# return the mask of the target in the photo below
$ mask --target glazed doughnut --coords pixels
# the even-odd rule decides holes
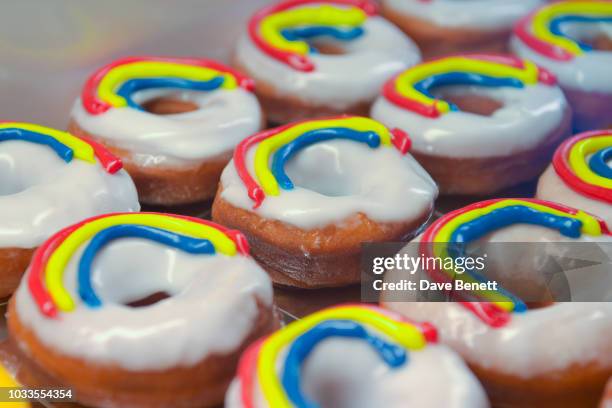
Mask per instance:
[[[77,401],[91,407],[214,407],[221,402],[236,367],[240,353],[251,341],[274,330],[277,323],[272,307],[272,287],[266,273],[250,258],[248,244],[242,234],[201,219],[153,213],[117,213],[88,219],[65,229],[53,236],[36,252],[26,276],[9,304],[8,317],[9,333],[21,350],[62,387],[71,388]]]
[[[511,1],[499,0],[495,1],[485,0],[459,1],[445,0],[382,0],[382,11],[384,16],[398,26],[418,44],[426,59],[464,52],[506,52],[508,42],[510,38],[513,24],[536,8],[546,2],[542,0],[517,0]]]
[[[268,119],[274,123],[281,124],[293,121],[343,113],[366,115],[372,102],[385,81],[398,72],[420,61],[420,54],[414,43],[392,24],[377,14],[375,4],[368,0],[288,0],[265,8],[256,13],[249,22],[248,29],[239,40],[234,57],[234,65],[257,81],[257,93]]]
[[[231,157],[232,150],[239,141],[260,129],[263,122],[262,114],[253,90],[253,81],[214,61],[190,58],[130,57],[115,61],[99,69],[87,80],[79,100],[73,105],[70,131],[97,140],[123,159],[126,169],[135,181],[141,203],[162,205],[178,205],[208,200],[214,196],[221,172]]]
[[[591,276],[582,269],[565,271],[573,296],[589,290],[604,302],[552,303],[529,309],[527,301],[503,288],[479,291],[454,291],[451,303],[407,301],[398,302],[387,293],[382,296],[382,305],[411,319],[427,319],[438,328],[441,342],[450,346],[462,356],[483,383],[494,406],[515,407],[578,407],[595,406],[612,371],[612,309],[609,270],[606,276]],[[416,242],[419,248],[406,247],[412,255],[441,256],[456,248],[455,256],[459,256],[473,243],[545,243],[557,242],[612,243],[609,229],[603,221],[587,213],[549,202],[532,199],[500,199],[480,202],[447,214],[434,222]],[[542,278],[535,267],[543,259],[527,254],[502,265],[504,275],[524,278],[523,286],[539,285]],[[487,279],[476,271],[459,272],[450,268],[430,266],[429,270],[419,270],[437,282],[460,280],[466,282],[482,282]],[[385,280],[398,281],[404,272],[392,270],[385,276]],[[533,250],[537,255],[542,255],[542,245]]]
[[[140,209],[134,184],[126,172],[121,169],[121,161],[94,142],[83,140],[65,132],[33,124],[14,122],[0,122],[0,298],[10,295],[17,286],[22,275],[26,269],[35,248],[60,229],[84,218],[113,211],[136,211]]]
[[[540,178],[538,186],[537,197],[542,199],[554,201],[587,211],[603,219],[608,225],[612,225],[612,171],[609,164],[612,159],[612,130],[583,133],[565,141],[556,152],[552,163]]]
[[[235,151],[233,160],[223,172],[219,189],[212,208],[213,220],[244,232],[252,246],[253,256],[268,272],[275,283],[306,288],[345,285],[360,282],[359,266],[362,241],[375,242],[401,240],[413,235],[430,217],[437,192],[435,184],[429,176],[407,152],[410,140],[401,131],[389,130],[379,123],[367,118],[346,116],[337,118],[303,121],[259,133],[241,142]]]
[[[344,305],[323,310],[293,323],[250,346],[241,358],[237,376],[232,383],[226,397],[226,408],[309,407],[450,407],[488,407],[488,402],[480,384],[458,356],[449,349],[437,343],[436,328],[426,323],[412,323],[392,313],[373,307]]]
[[[403,72],[385,84],[382,94],[373,105],[371,116],[389,127],[396,127],[408,133],[413,142],[412,153],[439,185],[441,192],[447,194],[489,194],[534,178],[543,171],[555,148],[571,131],[571,115],[562,91],[555,85],[554,77],[531,62],[503,56],[483,55],[464,55],[443,58],[420,64]]]
[[[517,23],[511,43],[512,50],[522,57],[528,58],[556,75],[574,112],[574,127],[576,131],[581,131],[607,128],[612,126],[612,83],[609,70],[612,63],[612,3],[608,1],[565,1],[547,5]]]

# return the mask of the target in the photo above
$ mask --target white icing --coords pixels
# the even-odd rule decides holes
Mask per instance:
[[[383,293],[381,304],[411,319],[428,321],[437,327],[442,342],[450,346],[469,362],[484,368],[524,378],[528,378],[566,369],[574,364],[596,362],[606,367],[612,366],[612,345],[609,340],[612,335],[612,280],[608,271],[602,276],[600,267],[598,276],[589,276],[596,268],[587,267],[576,269],[567,274],[572,297],[586,299],[601,299],[607,302],[586,302],[556,303],[547,307],[530,310],[525,313],[513,313],[508,324],[501,328],[492,328],[459,303],[428,302],[408,301],[414,294],[406,293],[405,301],[399,302],[388,293]],[[497,243],[520,242],[565,242],[570,240],[547,228],[528,225],[517,225],[496,231],[487,237],[487,241]],[[506,274],[514,274],[518,271],[527,271],[525,278],[534,282],[542,282],[541,277],[535,276],[528,267],[530,262],[535,266],[539,261],[535,253],[504,265]],[[592,237],[582,236],[577,242],[604,242],[599,248],[609,253],[612,237]],[[386,280],[395,282],[402,278],[404,271],[392,270],[385,275]],[[416,256],[415,245],[411,244],[403,249],[408,255]],[[488,252],[487,268],[496,256]],[[542,245],[534,247],[534,251],[542,251]],[[421,241],[418,236],[412,243]]]
[[[315,65],[315,70],[311,72],[304,72],[296,70],[282,62],[271,57],[257,47],[245,32],[239,40],[235,56],[237,61],[253,79],[273,86],[276,94],[298,99],[310,105],[324,105],[339,109],[345,109],[359,102],[370,102],[375,98],[385,81],[397,73],[419,62],[421,54],[415,44],[396,27],[381,17],[375,16],[368,18],[363,25],[365,33],[356,39],[344,42],[333,41],[334,45],[343,49],[344,54],[340,55],[310,54],[309,57]]]
[[[179,91],[175,89],[157,89],[141,91],[132,96],[136,103],[161,97],[167,97],[195,103],[199,108],[193,111],[178,114],[158,115],[132,108],[112,108],[102,114],[92,115],[85,110],[80,100],[77,100],[72,109],[72,117],[82,129],[98,138],[111,144],[134,152],[141,165],[186,164],[204,160],[230,151],[243,139],[260,130],[262,123],[262,113],[258,102],[254,94],[241,88],[230,90],[219,89],[207,92],[187,91]]]
[[[81,302],[76,290],[76,275],[80,256],[87,243],[81,246],[66,268],[63,281],[77,305],[73,312],[61,313],[58,319],[49,319],[42,315],[30,294],[26,283],[22,282],[16,293],[16,309],[21,323],[33,330],[39,341],[65,355],[100,364],[116,364],[128,370],[161,370],[173,367],[194,365],[210,355],[232,353],[246,338],[254,328],[259,312],[256,300],[269,307],[272,301],[272,288],[268,276],[250,257],[217,255],[192,255],[152,242],[136,238],[115,240],[103,248],[94,261],[92,276],[93,286],[103,303],[102,308],[90,308]],[[159,291],[166,291],[171,297],[146,307],[133,308],[123,305]]]
[[[588,197],[573,189],[569,186],[560,178],[552,165],[543,173],[539,180],[536,197],[541,199],[553,201],[586,211],[599,217],[605,221],[608,226],[612,227],[612,205],[604,201]]]
[[[589,92],[612,93],[612,81],[609,80],[609,70],[612,63],[612,52],[596,50],[585,52],[569,61],[560,61],[549,58],[539,53],[524,43],[514,34],[510,43],[512,51],[521,57],[526,58],[547,69],[556,75],[562,87],[577,90]],[[598,26],[601,32],[612,38],[612,24],[599,23]],[[574,26],[575,30],[583,32],[590,29],[584,25],[579,26]]]
[[[357,142],[342,140],[333,140],[315,144],[304,149],[288,162],[285,170],[295,186],[293,190],[282,190],[278,196],[267,196],[260,207],[253,209],[253,201],[248,197],[246,189],[235,168],[233,161],[228,164],[221,177],[222,190],[221,197],[236,207],[252,211],[264,218],[278,220],[305,229],[311,229],[341,222],[345,219],[360,212],[377,222],[391,222],[417,219],[430,210],[437,195],[436,184],[411,155],[402,155],[396,148],[382,147],[374,149]],[[250,149],[247,159],[250,174],[254,174],[252,163],[256,146]]]
[[[465,407],[476,408],[489,406],[486,396],[479,382],[456,354],[443,345],[429,345],[424,349],[417,351],[409,351],[408,361],[405,365],[391,370],[372,349],[372,347],[359,340],[352,339],[332,338],[320,343],[305,362],[301,371],[303,388],[305,395],[317,402],[319,406],[340,408],[395,407],[406,407],[433,408],[437,407],[460,408]],[[240,380],[234,379],[226,395],[225,407],[230,408],[243,408],[240,396]],[[271,406],[264,401],[260,386],[255,386],[254,408],[266,408]],[[279,363],[279,373],[282,367]]]
[[[413,150],[422,154],[450,157],[478,157],[505,156],[537,147],[562,123],[567,105],[564,95],[558,87],[539,84],[522,88],[463,86],[444,87],[444,89],[461,94],[475,94],[489,97],[503,103],[502,107],[489,116],[478,115],[470,112],[451,111],[436,118],[427,117],[395,105],[383,96],[379,97],[372,107],[371,117],[392,128],[396,127],[407,132],[413,143]]]
[[[491,31],[500,30],[509,30],[515,22],[536,8],[545,3],[543,0],[464,0],[460,1],[454,0],[382,0],[384,7],[391,12],[403,15],[416,17],[431,22],[436,25],[444,27],[475,29]]]
[[[0,247],[35,248],[60,229],[86,218],[101,214],[113,212],[139,211],[140,207],[134,185],[128,174],[122,170],[113,175],[106,172],[99,163],[91,164],[75,158],[69,163],[63,162],[52,149],[47,146],[21,141],[0,141]]]

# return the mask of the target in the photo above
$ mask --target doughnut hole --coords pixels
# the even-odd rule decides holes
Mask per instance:
[[[569,38],[580,41],[596,50],[603,51],[612,51],[612,24],[606,23],[595,24],[587,23],[568,22],[561,26],[561,31],[565,33]]]
[[[132,99],[146,111],[156,115],[170,115],[186,113],[198,110],[201,107],[194,101],[195,97],[198,92],[194,91],[186,91],[174,89],[150,89],[140,91],[133,94]]]
[[[198,106],[194,102],[167,97],[160,97],[144,102],[142,105],[143,109],[148,112],[158,115],[165,115],[185,113],[197,110]]]
[[[20,141],[6,141],[0,143],[0,196],[7,196],[17,194],[27,190],[32,187],[43,184],[49,180],[53,179],[58,171],[65,166],[65,162],[56,155],[49,147],[32,143]],[[33,161],[25,159],[37,156],[36,165],[32,165]]]
[[[300,187],[330,197],[350,196],[359,194],[360,187],[357,181],[361,179],[360,174],[354,174],[356,169],[361,173],[368,169],[348,164],[353,161],[350,155],[340,153],[341,145],[355,142],[336,141],[332,144],[321,143],[308,147],[299,152],[286,163],[285,170],[295,187]]]
[[[437,98],[444,100],[457,106],[461,111],[471,113],[482,116],[491,116],[498,110],[504,106],[503,102],[495,99],[483,93],[483,88],[475,86],[442,86],[432,90],[432,95]]]

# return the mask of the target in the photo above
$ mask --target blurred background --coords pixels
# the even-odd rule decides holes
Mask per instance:
[[[198,56],[228,61],[232,47],[250,15],[257,9],[273,0],[65,0],[3,0],[0,10],[0,120],[29,121],[63,129],[67,124],[70,108],[87,76],[95,69],[118,57],[129,55],[153,55]]]

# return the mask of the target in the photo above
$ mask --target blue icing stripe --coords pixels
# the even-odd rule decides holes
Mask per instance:
[[[92,264],[97,254],[105,245],[114,240],[122,238],[140,238],[149,240],[163,244],[180,250],[188,253],[197,254],[215,254],[215,249],[213,245],[209,240],[190,237],[178,234],[157,228],[141,225],[124,224],[110,227],[97,233],[91,240],[82,255],[79,263],[78,276],[78,289],[80,297],[84,303],[91,307],[98,307],[103,304],[93,289],[91,278],[91,270]]]
[[[494,210],[487,214],[465,223],[456,229],[451,236],[451,243],[469,243],[482,237],[488,233],[508,226],[514,224],[529,224],[542,226],[557,230],[563,235],[572,238],[580,238],[582,222],[573,218],[555,215],[522,205],[515,205]]]
[[[612,168],[607,163],[612,160],[612,146],[607,148],[600,150],[592,155],[589,161],[589,166],[592,171],[600,176],[605,178],[612,179]]]
[[[575,38],[570,37],[563,31],[562,26],[567,23],[587,23],[591,24],[602,23],[612,23],[612,17],[591,16],[571,15],[565,15],[554,18],[550,23],[549,28],[550,32],[556,35],[569,39],[574,42],[584,51],[592,51],[593,47]]]
[[[184,89],[196,91],[211,91],[220,88],[225,80],[223,76],[217,76],[210,80],[206,81],[196,81],[180,78],[169,77],[153,78],[143,78],[131,79],[122,84],[116,94],[124,98],[129,106],[136,109],[143,110],[141,106],[132,100],[132,95],[136,92],[147,89],[154,89],[169,88]]]
[[[319,129],[306,132],[281,148],[274,154],[272,163],[271,170],[280,187],[285,190],[293,189],[294,185],[287,175],[284,169],[286,162],[300,150],[316,143],[334,139],[346,139],[364,143],[373,148],[377,148],[381,144],[380,137],[376,133],[371,131],[361,132],[346,128],[326,128],[324,129]]]
[[[19,140],[48,146],[55,151],[58,156],[66,162],[70,162],[73,158],[73,150],[56,139],[48,135],[45,135],[37,132],[33,132],[28,130],[15,128],[6,128],[4,129],[0,129],[0,142],[14,140]]]
[[[361,324],[348,320],[328,320],[315,326],[297,338],[291,345],[286,356],[282,377],[282,385],[288,397],[297,408],[317,408],[318,404],[304,396],[301,387],[301,366],[318,344],[324,340],[331,337],[353,338],[363,340],[369,344],[392,369],[399,368],[407,362],[408,357],[405,349],[369,333]]]
[[[289,41],[295,41],[303,39],[309,39],[317,37],[326,36],[343,41],[349,41],[360,37],[364,32],[363,28],[357,27],[345,29],[341,29],[331,26],[307,26],[305,27],[299,27],[283,29],[280,34]]]
[[[416,83],[414,87],[417,91],[433,99],[437,99],[429,92],[436,87],[454,85],[473,85],[489,87],[505,87],[524,88],[523,82],[519,79],[507,77],[495,77],[473,73],[457,72],[448,73],[433,75],[423,80]],[[449,103],[451,110],[456,111],[460,110],[456,105]]]

